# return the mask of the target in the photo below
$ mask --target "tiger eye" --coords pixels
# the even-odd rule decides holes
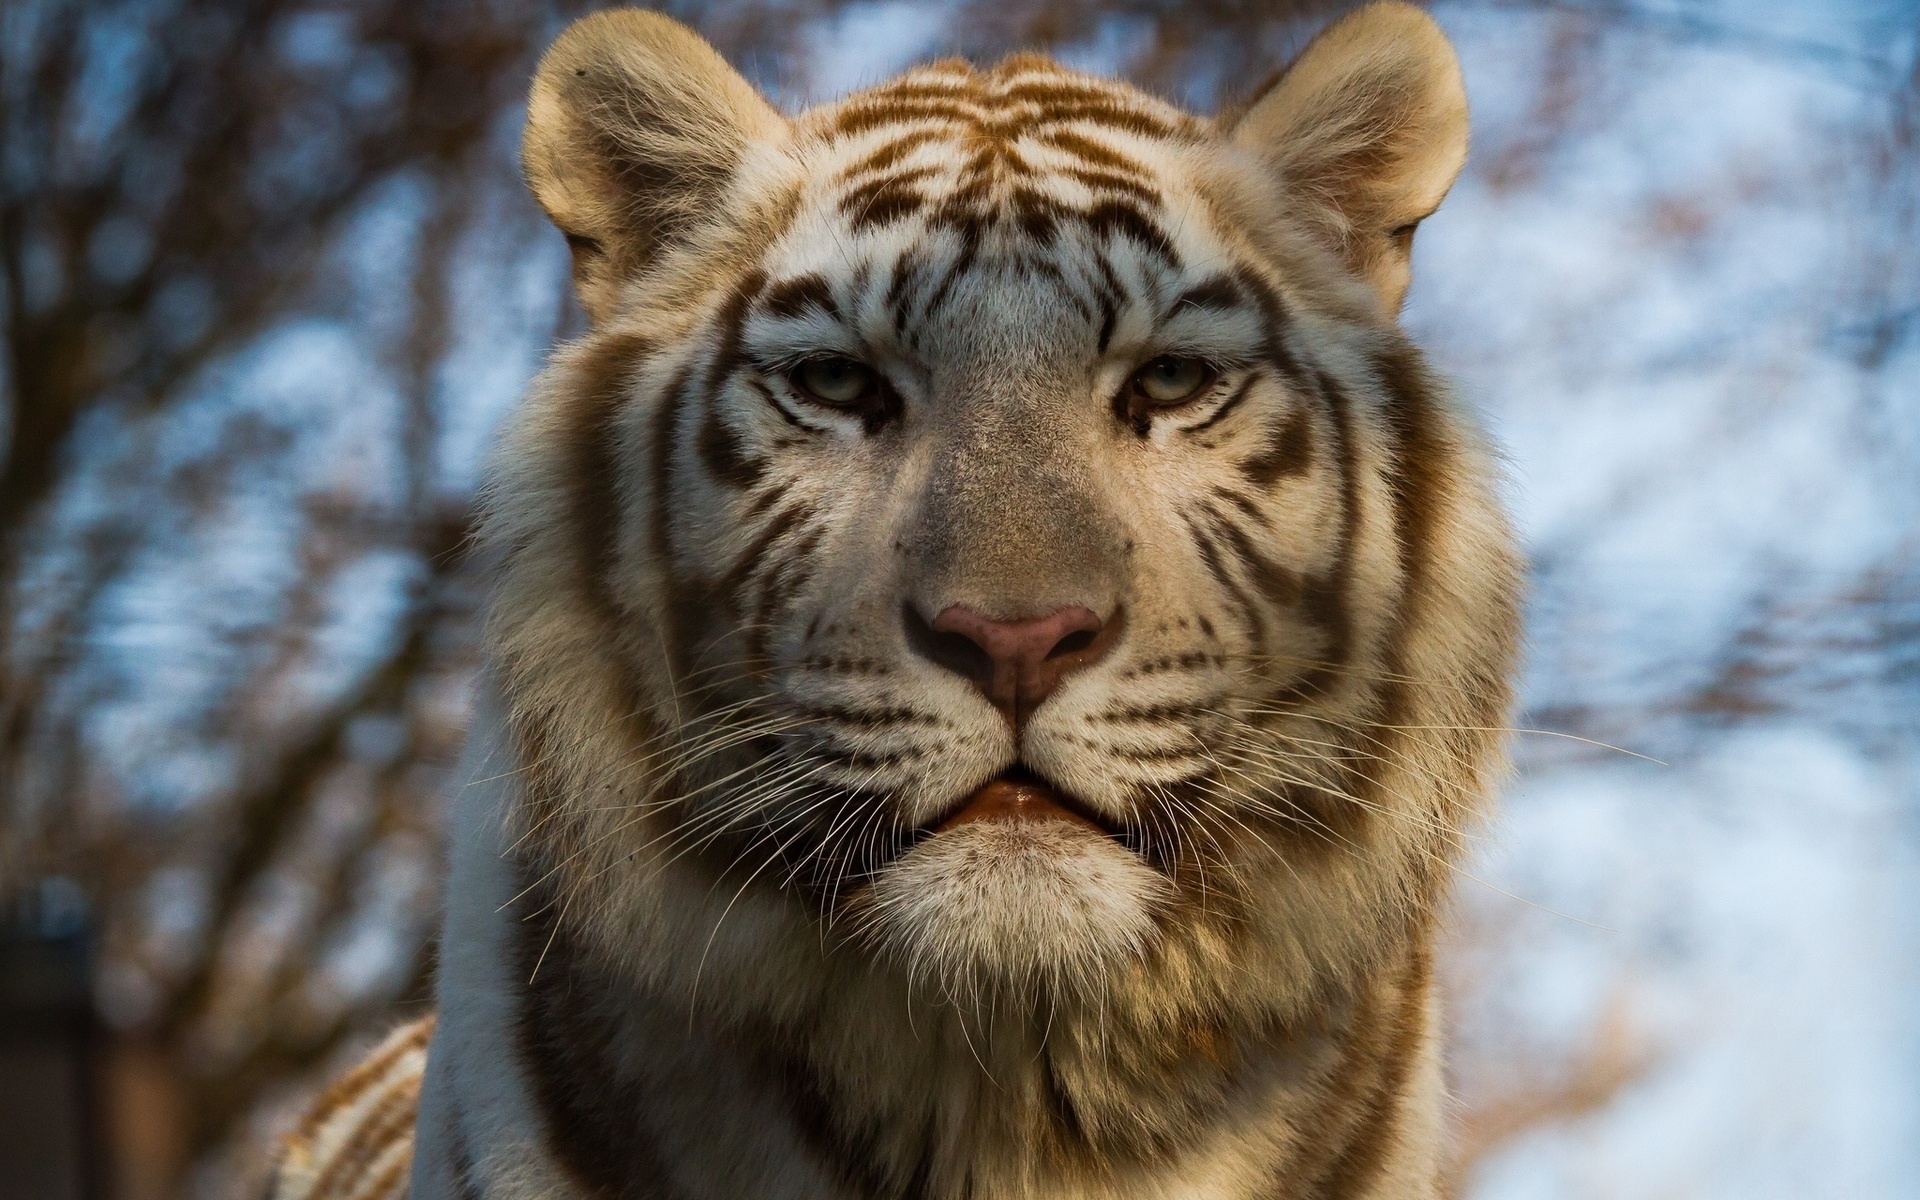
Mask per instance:
[[[793,372],[792,379],[802,391],[825,404],[837,407],[853,407],[864,399],[873,388],[876,377],[871,368],[853,359],[834,356],[813,359],[803,363]]]
[[[1156,405],[1173,405],[1186,401],[1200,392],[1211,380],[1213,373],[1206,363],[1198,359],[1172,356],[1162,356],[1151,361],[1136,374],[1133,385],[1144,398]]]

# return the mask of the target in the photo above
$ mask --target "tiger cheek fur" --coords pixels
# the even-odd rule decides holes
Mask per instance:
[[[489,630],[494,700],[465,798],[414,1195],[1417,1197],[1433,1196],[1442,1140],[1429,948],[1450,862],[1501,765],[1521,574],[1482,437],[1396,326],[1413,226],[1437,207],[1466,154],[1465,101],[1451,47],[1419,10],[1389,2],[1340,20],[1241,111],[1202,121],[1128,87],[1021,55],[987,70],[945,61],[791,118],[776,113],[697,37],[662,16],[617,10],[577,22],[543,60],[529,109],[527,177],[570,243],[591,331],[555,356],[495,456],[484,523],[499,575]]]

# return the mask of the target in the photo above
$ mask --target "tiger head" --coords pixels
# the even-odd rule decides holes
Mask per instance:
[[[1023,54],[986,69],[942,61],[793,117],[779,114],[693,33],[655,13],[607,11],[572,25],[540,64],[523,156],[533,192],[569,242],[590,332],[557,355],[495,457],[486,526],[501,559],[492,630],[495,664],[526,770],[523,846],[599,944],[665,981],[725,971],[739,992],[839,961],[884,964],[949,993],[1083,994],[1166,978],[1203,992],[1254,979],[1276,1005],[1391,953],[1422,927],[1471,808],[1497,766],[1515,632],[1516,562],[1480,438],[1397,328],[1413,228],[1438,206],[1466,155],[1465,96],[1448,42],[1417,8],[1380,3],[1343,19],[1244,107],[1200,120],[1128,86]]]

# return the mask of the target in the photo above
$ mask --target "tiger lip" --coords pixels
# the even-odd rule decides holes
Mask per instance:
[[[1023,822],[1063,821],[1084,827],[1103,836],[1119,838],[1122,831],[1024,766],[1016,766],[987,781],[933,828],[936,834],[978,821]]]

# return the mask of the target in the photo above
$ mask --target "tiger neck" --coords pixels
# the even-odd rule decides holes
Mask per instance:
[[[716,1025],[644,988],[536,902],[537,911],[512,923],[510,973],[524,982],[512,1028],[515,1048],[553,1156],[595,1196],[675,1196],[631,1187],[679,1155],[702,1165],[691,1176],[709,1178],[727,1140],[750,1128],[770,1160],[790,1156],[821,1176],[818,1195],[857,1197],[1184,1195],[1177,1179],[1190,1171],[1212,1177],[1233,1160],[1260,1177],[1329,1180],[1299,1196],[1371,1195],[1368,1190],[1330,1190],[1347,1160],[1393,1138],[1396,1103],[1428,1053],[1426,951],[1415,947],[1391,978],[1288,1029],[1235,1027],[1230,1020],[1154,1028],[1130,1011],[1043,1004],[972,1012],[876,984],[875,970],[851,971],[796,1007],[804,1016]],[[697,1128],[684,1127],[673,1113],[706,1113]]]

